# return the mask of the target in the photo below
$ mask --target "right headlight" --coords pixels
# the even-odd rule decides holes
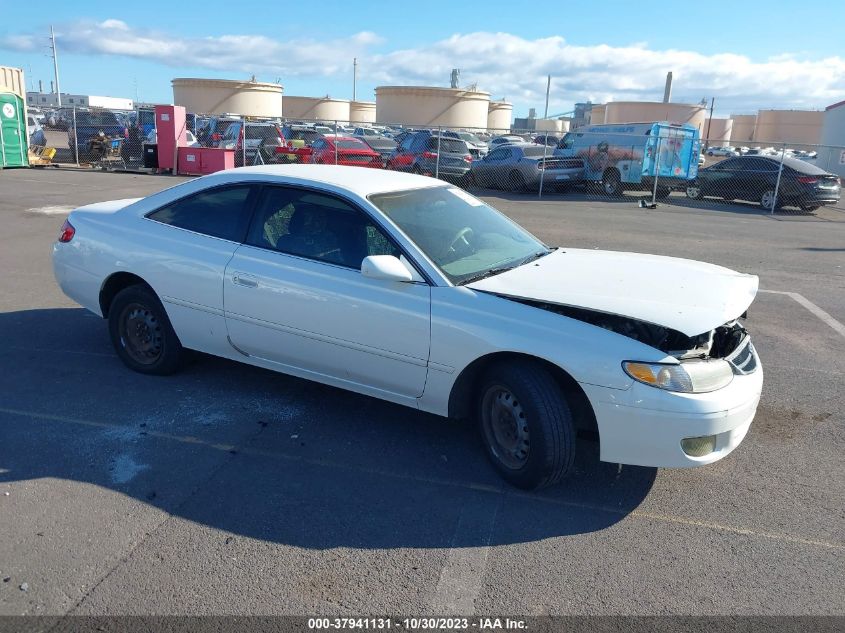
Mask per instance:
[[[625,361],[621,364],[625,372],[633,379],[644,384],[669,391],[684,393],[702,393],[714,391],[726,386],[732,381],[734,373],[729,363],[720,359],[688,361],[678,364],[649,363],[633,361]]]

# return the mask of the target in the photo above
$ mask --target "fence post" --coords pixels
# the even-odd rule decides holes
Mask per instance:
[[[335,132],[334,141],[333,146],[334,144],[334,155],[335,165],[339,164],[338,163],[338,147],[339,137],[338,126],[338,122],[336,119],[334,128]]]
[[[442,130],[442,126],[438,127],[437,146],[436,158],[435,169],[435,178],[439,178],[439,165],[441,145]]]
[[[244,116],[243,123],[241,133],[243,138],[242,141],[242,165],[247,167],[246,149],[247,129],[247,120]]]
[[[546,162],[548,134],[548,130],[546,130],[544,138],[544,147],[542,163],[542,168],[540,171],[540,180],[538,194],[538,198],[541,198],[543,193],[544,179],[546,168]]]
[[[76,110],[76,106],[74,106],[72,111],[73,127],[73,155],[75,158],[75,163],[78,168],[79,165],[79,153],[78,148],[77,125]]]
[[[786,144],[784,143],[782,147],[781,155],[777,178],[775,187],[774,194],[771,205],[771,209],[770,213],[773,214],[777,205],[779,189],[783,168],[784,156],[785,156]]]
[[[660,158],[660,148],[662,137],[658,135],[656,146],[655,158],[654,167],[654,179],[652,195],[652,200],[651,204],[656,206],[656,198],[658,183],[659,174]]]

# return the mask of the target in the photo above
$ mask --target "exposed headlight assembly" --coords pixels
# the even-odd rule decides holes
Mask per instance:
[[[644,384],[669,391],[684,393],[702,393],[714,391],[725,387],[732,381],[734,373],[729,363],[720,359],[688,361],[677,364],[647,363],[632,361],[626,361],[622,363],[623,370],[633,379]]]

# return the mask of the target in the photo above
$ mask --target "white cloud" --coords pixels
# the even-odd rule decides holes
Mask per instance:
[[[693,101],[716,96],[718,112],[753,111],[760,107],[820,108],[845,98],[845,58],[838,56],[815,60],[804,53],[785,53],[762,61],[729,52],[707,55],[689,50],[657,50],[644,41],[624,46],[601,44],[587,46],[570,44],[561,36],[527,39],[506,33],[475,32],[460,34],[417,47],[376,53],[376,48],[391,44],[370,31],[332,40],[307,37],[285,40],[246,34],[183,38],[174,34],[131,27],[121,20],[110,19],[99,22],[80,22],[62,27],[57,33],[60,50],[87,55],[117,55],[154,61],[170,67],[199,67],[219,71],[287,78],[332,77],[348,73],[351,57],[359,57],[359,80],[363,84],[446,84],[452,67],[461,67],[463,85],[475,83],[482,89],[520,104],[542,104],[547,73],[553,75],[551,112],[569,110],[573,102],[589,99],[594,101],[660,99],[667,70],[674,71],[674,101]],[[39,41],[35,34],[0,36],[0,48],[34,53]]]

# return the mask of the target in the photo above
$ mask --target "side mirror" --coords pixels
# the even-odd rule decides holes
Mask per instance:
[[[412,275],[396,256],[388,255],[375,255],[366,257],[362,262],[361,270],[362,275],[369,278],[388,281],[407,282],[412,281]]]

